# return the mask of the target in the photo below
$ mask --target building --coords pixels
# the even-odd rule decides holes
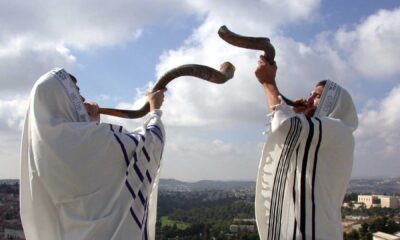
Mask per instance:
[[[4,237],[5,239],[20,240],[25,239],[25,236],[23,230],[21,229],[5,228],[4,231]]]
[[[398,208],[400,205],[400,201],[399,197],[382,195],[358,195],[358,203],[362,203],[366,208],[376,207],[389,208]]]
[[[230,232],[234,233],[243,232],[241,231],[248,232],[254,232],[258,229],[256,227],[256,223],[255,219],[240,219],[236,218],[233,220],[233,224],[230,225]]]
[[[381,203],[381,207],[384,208],[384,207],[389,208],[398,208],[399,206],[399,201],[398,197],[388,196],[380,196]]]
[[[400,234],[398,233],[394,235],[382,232],[375,232],[377,233],[373,233],[373,240],[400,240]]]
[[[246,232],[255,232],[256,230],[256,229],[255,225],[239,225],[234,224],[230,225],[230,232],[234,233],[243,232],[243,231]]]
[[[378,204],[380,204],[380,201],[378,197],[374,195],[358,195],[358,203],[363,203],[366,208],[370,208],[374,206],[375,203],[375,207]]]

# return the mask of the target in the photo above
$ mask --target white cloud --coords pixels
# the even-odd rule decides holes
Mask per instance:
[[[75,62],[75,57],[71,55],[68,49],[62,46],[54,46],[53,48],[41,49],[34,48],[31,46],[32,42],[21,40],[16,40],[16,43],[11,44],[10,48],[0,49],[0,77],[1,75],[0,81],[1,87],[0,92],[13,92],[26,94],[28,90],[33,86],[33,84],[38,78],[42,74],[57,66],[61,66],[68,67]]]
[[[345,28],[340,29],[336,34],[336,40],[339,46],[350,55],[350,59],[349,64],[354,67],[363,75],[379,81],[383,81],[400,73],[400,68],[397,66],[400,61],[400,49],[399,45],[400,39],[400,7],[391,11],[389,10],[381,10],[365,19],[365,20],[355,27],[354,31],[350,31]]]
[[[237,31],[242,32],[246,31],[249,33],[260,33],[260,29],[269,30],[266,32],[276,31],[278,27],[286,24],[310,19],[310,16],[319,8],[320,0],[308,0],[304,1],[288,0],[277,1],[273,0],[266,0],[254,2],[250,2],[245,0],[229,1],[230,0],[217,1],[207,0],[205,1],[188,1],[188,3],[198,11],[203,13],[207,13],[210,22],[217,22],[221,25],[227,24],[229,26],[234,26]]]
[[[231,180],[255,180],[257,172],[259,159],[261,152],[261,143],[246,141],[238,143],[234,143],[216,138],[201,137],[200,129],[187,128],[177,129],[172,127],[167,129],[167,136],[168,140],[163,158],[163,162],[162,177],[180,179],[188,181],[192,181],[204,179]]]
[[[23,126],[24,119],[28,103],[27,96],[18,96],[8,99],[0,99],[0,161],[1,165],[0,170],[0,178],[15,178],[18,176],[19,162],[20,137]]]
[[[2,22],[2,29],[0,32],[3,37],[14,36],[28,36],[33,39],[38,43],[45,43],[49,42],[56,43],[65,43],[66,45],[81,48],[86,48],[92,46],[108,46],[122,43],[133,40],[140,36],[141,28],[146,24],[152,23],[157,20],[173,17],[176,12],[182,13],[180,10],[185,8],[185,4],[174,4],[173,0],[168,2],[157,0],[143,2],[137,1],[120,0],[111,2],[109,1],[93,1],[95,0],[83,1],[76,0],[68,1],[43,1],[35,0],[27,2],[19,0],[11,2],[0,2],[0,22]],[[28,20],[30,24],[26,24]]]
[[[123,45],[140,37],[142,33],[142,28],[161,19],[165,21],[185,13],[184,9],[186,5],[181,3],[177,4],[172,1],[165,2],[160,0],[146,1],[133,1],[127,0],[111,1],[80,1],[76,0],[70,1],[44,1],[34,0],[29,2],[18,0],[12,2],[6,1],[0,1],[0,20],[1,24],[0,35],[0,74],[1,78],[0,83],[2,87],[0,91],[22,91],[26,92],[40,75],[52,68],[60,66],[67,68],[78,61],[70,49],[83,50],[108,46]]]
[[[23,122],[27,108],[28,104],[28,96],[18,96],[11,99],[0,99],[0,132],[20,132],[22,129]]]
[[[397,85],[384,99],[378,100],[374,99],[370,101],[362,111],[359,117],[359,127],[355,134],[356,144],[356,159],[354,169],[354,175],[363,176],[398,176],[398,169],[400,169],[400,163],[399,159],[400,153],[400,133],[398,125],[400,122],[400,94],[400,85]]]

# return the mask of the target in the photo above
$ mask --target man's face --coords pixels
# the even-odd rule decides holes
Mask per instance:
[[[80,96],[83,102],[85,102],[85,98],[80,94],[80,89],[77,84],[77,82],[75,78],[71,78],[71,79],[74,83],[76,87],[76,89],[77,89]]]
[[[316,86],[312,92],[311,91],[310,95],[307,100],[307,105],[310,106],[317,107],[319,104],[322,93],[324,89],[324,86]]]
[[[318,105],[319,105],[321,96],[324,89],[324,86],[318,85],[320,86],[316,86],[312,92],[311,92],[309,97],[306,100],[306,107],[304,111],[304,114],[308,117],[312,117]]]

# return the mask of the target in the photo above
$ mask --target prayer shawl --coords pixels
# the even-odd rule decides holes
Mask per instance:
[[[157,190],[161,157],[165,140],[165,132],[160,118],[161,114],[160,110],[149,113],[143,126],[132,132],[126,131],[123,127],[109,124],[91,122],[75,85],[64,69],[54,69],[41,77],[33,87],[23,130],[21,156],[21,174],[20,207],[22,223],[27,240],[96,240],[155,239],[155,230],[157,195]]]
[[[264,147],[258,170],[255,205],[256,217],[259,234],[262,240],[297,239],[342,239],[343,235],[341,224],[341,206],[352,170],[354,143],[352,132],[356,129],[358,122],[356,111],[352,100],[347,91],[334,82],[328,81],[325,86],[319,105],[313,117],[309,118],[301,114],[294,113],[290,107],[283,102],[276,106],[276,110],[272,113],[271,132]]]

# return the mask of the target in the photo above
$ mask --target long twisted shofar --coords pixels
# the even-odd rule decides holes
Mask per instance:
[[[223,24],[218,31],[218,35],[225,41],[235,46],[248,49],[259,50],[264,51],[264,56],[271,65],[275,64],[275,50],[273,46],[270,42],[269,38],[261,37],[253,37],[243,36],[235,33],[231,31]],[[288,105],[295,106],[303,106],[303,104],[297,103],[291,100],[280,94],[282,98]]]
[[[207,66],[195,64],[189,64],[180,66],[169,71],[162,76],[155,84],[151,92],[157,91],[166,87],[168,83],[177,78],[183,76],[190,76],[195,77],[214,83],[218,84],[222,84],[232,78],[234,74],[235,68],[230,62],[224,62],[220,67],[220,71]],[[100,108],[99,110],[101,114],[104,114],[118,117],[134,119],[135,118],[139,118],[145,116],[150,110],[150,106],[148,102],[142,107],[138,110],[127,110],[107,108]]]

